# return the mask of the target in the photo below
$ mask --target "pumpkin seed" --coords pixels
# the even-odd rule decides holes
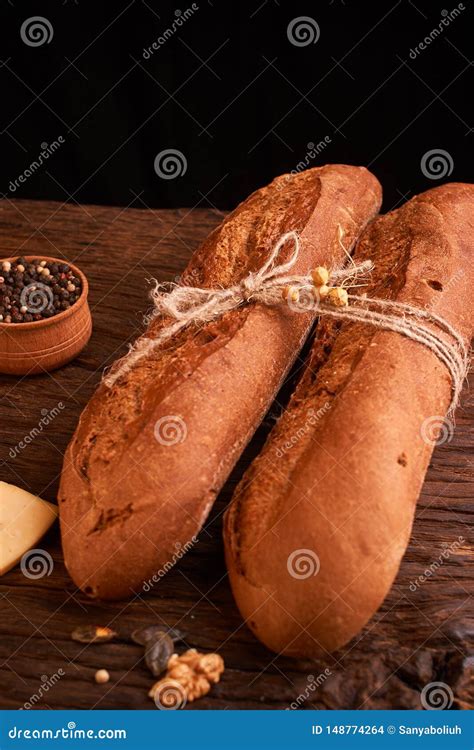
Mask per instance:
[[[153,639],[148,641],[145,647],[145,661],[153,676],[158,677],[166,670],[169,659],[174,651],[174,644],[172,638],[166,633],[162,631],[160,635]]]
[[[170,638],[178,642],[184,640],[185,636],[183,632],[176,629],[161,625],[149,625],[135,630],[131,633],[131,640],[140,645],[146,646],[149,642],[154,640],[164,633],[169,635]]]
[[[76,628],[72,631],[71,636],[72,640],[82,643],[92,643],[107,642],[112,640],[118,636],[118,633],[108,627],[97,626],[93,625],[84,625]]]

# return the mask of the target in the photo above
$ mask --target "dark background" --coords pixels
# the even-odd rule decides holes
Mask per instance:
[[[178,0],[176,4],[146,0],[104,2],[79,0],[28,2],[1,0],[2,65],[0,71],[2,83],[0,192],[7,198],[28,198],[143,207],[212,206],[229,209],[255,188],[306,160],[308,167],[337,161],[368,166],[384,185],[386,211],[410,196],[447,180],[470,181],[472,91],[472,5],[466,0],[464,11],[423,51],[412,60],[409,53],[457,4],[401,0],[389,3],[330,0],[311,2],[197,0],[198,10],[147,60],[142,54],[192,3]],[[23,43],[20,32],[23,21],[36,14],[48,19],[54,31],[49,43],[34,47]],[[181,150],[187,164],[185,173],[173,179],[161,179],[154,170],[155,155],[166,149]],[[319,25],[320,35],[316,43],[296,47],[287,37],[288,23],[301,16],[308,16]],[[434,149],[448,152],[452,162],[452,175],[430,180],[419,166],[424,153]],[[61,135],[66,141],[43,166],[14,191],[8,186],[38,157],[42,143],[51,143]],[[331,140],[316,158],[308,157],[308,144],[322,142],[326,136]]]

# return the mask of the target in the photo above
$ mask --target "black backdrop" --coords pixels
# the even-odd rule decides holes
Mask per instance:
[[[384,185],[386,211],[413,194],[448,180],[469,181],[471,177],[469,158],[472,145],[472,9],[470,1],[452,4],[403,0],[391,3],[328,0],[317,2],[262,0],[250,3],[219,0],[177,1],[180,5],[152,0],[99,1],[67,0],[32,2],[1,0],[2,65],[1,134],[2,150],[0,191],[5,197],[47,199],[144,207],[211,206],[227,209],[278,173],[331,162],[368,165]],[[46,143],[52,154],[39,160]],[[40,16],[37,27],[30,18]]]

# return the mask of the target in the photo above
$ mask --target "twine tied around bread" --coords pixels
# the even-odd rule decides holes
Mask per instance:
[[[362,322],[384,330],[394,331],[426,347],[435,354],[448,370],[452,383],[451,413],[456,408],[469,365],[469,351],[462,337],[451,324],[436,314],[418,307],[394,301],[347,293],[346,287],[352,287],[374,268],[371,260],[356,264],[353,260],[348,267],[329,272],[324,268],[317,269],[310,274],[290,274],[291,270],[296,262],[300,251],[300,240],[297,232],[291,231],[281,237],[260,269],[249,273],[241,281],[226,288],[203,288],[155,283],[155,287],[151,294],[153,309],[148,322],[158,317],[169,318],[173,321],[157,331],[156,336],[141,336],[125,356],[114,364],[104,378],[104,384],[110,387],[120,378],[132,370],[138,363],[191,324],[203,325],[221,317],[226,313],[251,302],[257,302],[269,306],[287,302],[291,309],[301,312],[312,312],[315,316],[324,315],[338,319]],[[288,261],[277,263],[282,248],[290,240],[295,245]]]

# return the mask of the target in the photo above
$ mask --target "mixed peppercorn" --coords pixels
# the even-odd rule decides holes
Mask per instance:
[[[78,300],[82,292],[82,282],[68,264],[39,259],[28,261],[24,258],[20,257],[13,261],[0,261],[0,322],[9,323],[20,323],[37,321],[51,317],[68,309]]]

